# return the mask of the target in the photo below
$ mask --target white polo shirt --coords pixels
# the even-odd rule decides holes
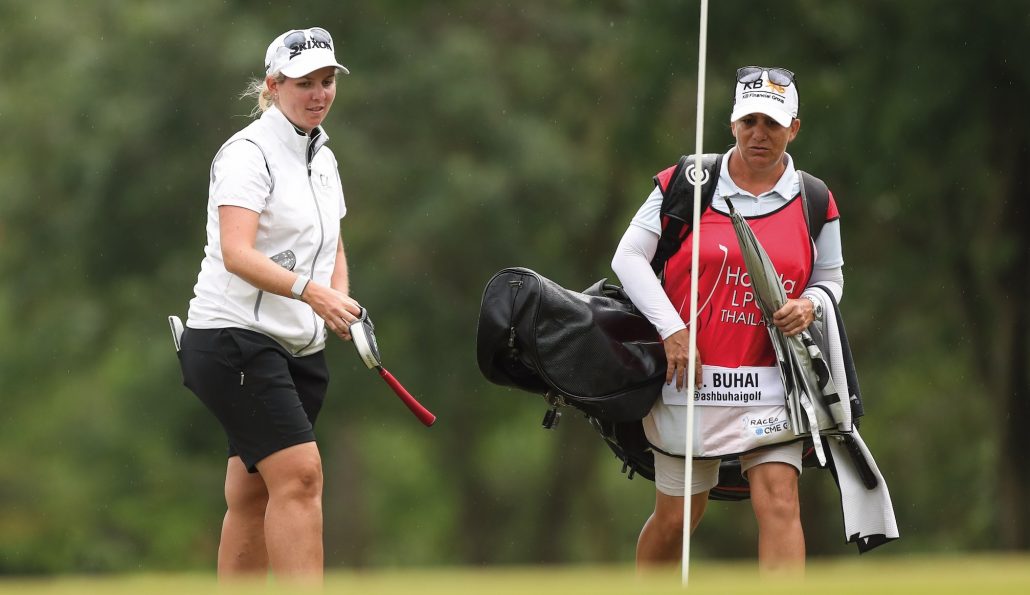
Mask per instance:
[[[300,134],[278,109],[271,107],[258,119],[226,141],[213,160],[210,175],[207,226],[207,244],[193,298],[190,303],[187,327],[201,329],[233,327],[253,330],[270,336],[295,355],[308,355],[324,348],[326,335],[324,323],[306,303],[262,291],[226,270],[222,259],[218,207],[225,205],[242,207],[260,214],[254,248],[286,267],[323,285],[329,285],[334,268],[339,235],[339,221],[347,213],[336,159],[330,149],[324,145],[329,138],[320,127],[313,138]]]

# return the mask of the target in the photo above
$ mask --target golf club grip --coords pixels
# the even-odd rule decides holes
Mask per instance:
[[[391,373],[381,366],[378,371],[380,375],[414,415],[427,427],[432,425],[436,420],[436,416],[429,411],[418,402],[400,383]]]

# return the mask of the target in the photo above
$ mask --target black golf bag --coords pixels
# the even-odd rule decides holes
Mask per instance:
[[[631,475],[639,474],[653,480],[653,458],[640,422],[659,396],[666,369],[664,346],[652,324],[634,307],[621,288],[601,280],[583,292],[570,291],[527,268],[507,268],[495,274],[484,289],[477,334],[477,361],[487,381],[543,395],[552,406],[545,416],[544,427],[553,427],[561,415],[560,407],[568,405],[584,413]]]
[[[645,317],[637,311],[621,289],[602,280],[582,293],[568,290],[527,268],[508,268],[494,275],[484,290],[477,335],[477,356],[480,369],[487,379],[497,384],[539,393],[550,393],[591,416],[610,421],[635,421],[647,414],[659,393],[666,369],[664,351],[660,337]]]

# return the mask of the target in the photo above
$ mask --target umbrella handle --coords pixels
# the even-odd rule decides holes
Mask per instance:
[[[871,490],[877,487],[878,481],[854,436],[846,433],[843,437],[843,442],[866,489]]]

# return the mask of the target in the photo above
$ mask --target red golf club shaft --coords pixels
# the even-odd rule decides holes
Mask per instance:
[[[391,373],[381,366],[378,369],[380,375],[414,415],[427,427],[432,425],[436,420],[436,416],[429,411],[418,402],[401,384]]]

